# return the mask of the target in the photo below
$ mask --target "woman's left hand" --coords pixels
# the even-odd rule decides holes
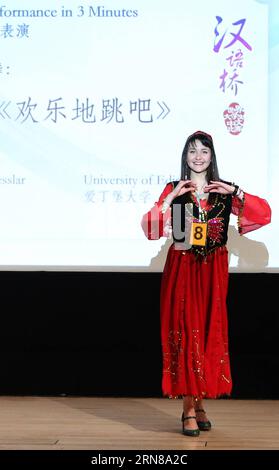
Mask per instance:
[[[219,181],[211,181],[210,184],[206,185],[204,188],[204,192],[207,193],[205,192],[211,193],[211,192],[223,194],[231,194],[234,192],[235,186]]]

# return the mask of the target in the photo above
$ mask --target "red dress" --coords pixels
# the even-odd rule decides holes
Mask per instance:
[[[189,395],[200,398],[215,398],[221,395],[229,395],[232,387],[228,345],[227,307],[226,302],[228,286],[228,254],[226,246],[221,246],[212,251],[204,258],[197,258],[194,253],[189,250],[177,250],[173,243],[168,252],[161,283],[161,335],[163,359],[163,373],[162,384],[163,394],[170,397]],[[232,213],[238,216],[238,227],[241,234],[254,230],[270,222],[271,214],[270,207],[264,199],[245,193],[244,203],[235,197],[232,202]],[[168,235],[170,228],[170,209],[163,215],[161,211],[164,198],[173,190],[173,186],[170,182],[165,188],[158,201],[150,211],[143,216],[142,223],[143,230],[149,239],[156,239]],[[203,204],[206,209],[207,200],[203,200]]]

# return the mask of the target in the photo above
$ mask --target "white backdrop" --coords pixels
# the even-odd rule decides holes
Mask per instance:
[[[275,188],[278,174],[277,154],[273,146],[275,127],[272,113],[276,113],[272,97],[278,66],[272,70],[267,66],[272,52],[269,42],[271,24],[268,20],[270,4],[256,0],[208,1],[123,0],[48,2],[14,0],[0,8],[0,138],[0,186],[1,208],[0,259],[1,269],[153,270],[161,271],[169,241],[146,241],[140,226],[141,217],[153,204],[169,180],[179,178],[181,153],[187,136],[199,128],[213,135],[220,173],[224,179],[234,181],[248,192],[267,198],[275,214],[272,224],[242,238],[236,234],[234,216],[231,220],[229,248],[231,269],[243,271],[271,271],[279,267]]]

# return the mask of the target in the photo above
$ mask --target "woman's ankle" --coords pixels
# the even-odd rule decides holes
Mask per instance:
[[[202,399],[194,399],[194,406],[195,410],[203,410],[203,403]]]
[[[185,416],[194,416],[196,415],[195,411],[195,407],[193,399],[193,397],[187,396],[183,398],[183,411]]]

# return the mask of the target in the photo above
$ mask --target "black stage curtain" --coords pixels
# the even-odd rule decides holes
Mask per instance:
[[[161,397],[161,357],[159,315],[159,301],[161,273],[42,272],[1,272],[1,325],[0,332],[1,366],[0,395],[84,395]],[[279,399],[279,319],[276,293],[278,288],[279,274],[242,274],[234,273],[230,275],[228,300],[231,361],[234,384],[232,397],[244,399]]]

